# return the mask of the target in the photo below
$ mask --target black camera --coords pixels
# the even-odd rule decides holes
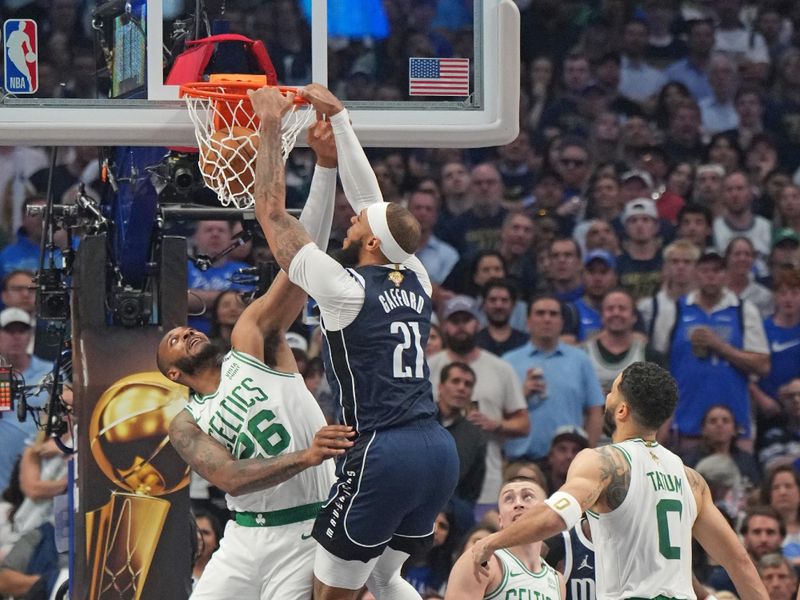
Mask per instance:
[[[36,301],[37,313],[37,318],[45,320],[64,321],[69,318],[69,296],[68,289],[64,280],[65,276],[63,269],[44,269],[38,273],[36,278],[37,288],[37,297]]]
[[[112,317],[115,324],[130,328],[147,325],[149,323],[152,311],[152,294],[143,291],[135,290],[129,287],[117,288],[112,292],[111,299],[111,303]]]

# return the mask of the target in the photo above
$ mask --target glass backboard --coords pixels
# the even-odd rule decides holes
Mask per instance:
[[[519,13],[512,0],[110,0],[105,1],[53,0],[47,3],[27,3],[16,9],[3,8],[2,19],[31,19],[38,32],[37,60],[28,65],[35,73],[39,88],[31,94],[5,92],[0,109],[0,144],[79,145],[194,146],[193,128],[176,85],[169,85],[178,73],[237,72],[252,67],[252,58],[235,43],[212,47],[211,65],[205,65],[196,53],[178,60],[188,41],[212,34],[239,34],[263,42],[281,84],[300,86],[312,81],[327,85],[346,103],[359,138],[365,146],[412,147],[472,147],[498,145],[511,141],[517,135],[519,94]],[[6,60],[15,51],[4,41]]]

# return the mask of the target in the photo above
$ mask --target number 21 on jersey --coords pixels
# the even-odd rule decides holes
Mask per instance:
[[[422,336],[417,322],[409,322],[395,321],[390,324],[390,333],[394,335],[398,334],[402,335],[402,340],[395,348],[393,355],[393,377],[398,378],[424,378],[424,355],[421,343]],[[411,360],[407,362],[403,360],[406,355],[410,355]]]

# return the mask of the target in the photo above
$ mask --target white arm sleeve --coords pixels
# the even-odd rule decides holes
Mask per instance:
[[[337,169],[316,166],[310,187],[309,194],[300,216],[299,220],[315,243],[321,250],[326,251],[329,240],[334,206],[334,200],[336,184]]]
[[[330,118],[331,124],[337,149],[339,169],[343,189],[348,200],[355,213],[359,214],[363,209],[376,202],[382,202],[383,198],[374,172],[356,136],[349,119],[349,112],[345,109]]]
[[[344,328],[353,322],[364,303],[365,291],[363,284],[358,280],[357,276],[330,257],[312,243],[307,243],[293,258],[289,266],[288,275],[290,280],[303,289],[318,303],[326,330],[336,331]]]

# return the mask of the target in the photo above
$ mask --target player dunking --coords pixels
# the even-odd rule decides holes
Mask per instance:
[[[379,599],[419,599],[419,595],[400,576],[400,568],[409,555],[431,545],[434,519],[455,488],[459,464],[452,436],[438,424],[424,353],[431,320],[431,285],[425,269],[413,254],[419,242],[419,225],[409,212],[397,204],[383,202],[375,177],[353,131],[343,105],[324,87],[310,84],[301,93],[319,112],[330,119],[336,141],[342,186],[356,213],[344,243],[342,260],[354,268],[346,268],[314,244],[300,223],[285,212],[285,188],[279,142],[281,116],[291,105],[292,98],[267,87],[249,94],[262,126],[260,149],[271,148],[274,152],[258,154],[256,195],[264,198],[266,236],[280,267],[318,302],[328,349],[329,373],[340,396],[345,423],[353,426],[359,434],[354,445],[337,464],[337,481],[314,526],[314,538],[319,542],[314,567],[316,600],[353,599],[365,583]]]
[[[570,466],[565,484],[542,505],[535,507],[509,527],[478,542],[472,549],[475,577],[487,574],[486,561],[499,549],[547,538],[578,523],[583,511],[587,511],[595,550],[597,598],[601,600],[662,597],[693,599],[691,545],[693,535],[713,559],[723,566],[732,578],[742,600],[768,600],[767,592],[741,543],[714,504],[707,483],[694,470],[684,466],[680,459],[655,441],[656,430],[673,414],[677,401],[677,386],[668,372],[654,364],[638,362],[627,367],[616,379],[606,399],[606,425],[614,443],[610,446],[580,451]]]
[[[334,480],[334,465],[325,459],[339,455],[352,444],[350,427],[326,425],[321,411],[306,386],[283,335],[305,304],[306,294],[280,273],[265,295],[248,306],[236,323],[231,336],[232,350],[222,357],[203,333],[183,326],[169,331],[160,342],[157,359],[160,370],[170,379],[186,385],[193,391],[190,403],[170,424],[170,440],[187,463],[208,481],[227,492],[227,503],[235,518],[228,524],[219,550],[212,557],[192,596],[193,600],[232,598],[239,600],[306,600],[311,596],[315,545],[311,537],[312,523]],[[324,247],[329,235],[336,178],[336,153],[329,124],[320,122],[310,131],[309,142],[316,152],[318,162],[308,200],[300,218]]]
[[[566,592],[563,576],[541,559],[542,542],[539,541],[512,548],[497,551],[488,565],[488,574],[476,580],[473,573],[471,555],[468,551],[460,557],[454,566],[449,577],[445,600],[474,600],[491,599],[504,600],[508,598],[550,600],[562,600]],[[542,487],[530,478],[516,477],[504,483],[501,488],[498,504],[500,529],[506,528],[519,519],[531,508],[543,502],[546,495]]]

